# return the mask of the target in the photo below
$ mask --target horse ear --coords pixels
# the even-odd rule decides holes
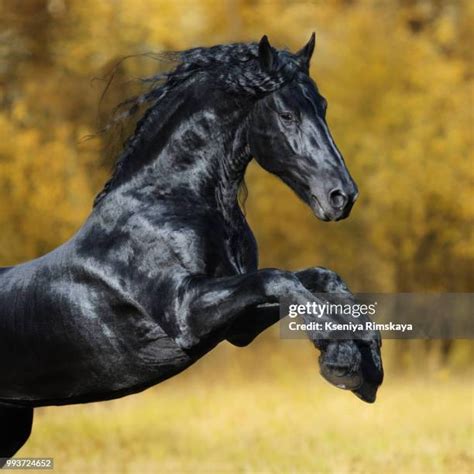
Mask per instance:
[[[309,41],[308,42],[302,49],[297,52],[297,56],[298,56],[303,67],[305,67],[307,71],[309,71],[310,63],[315,47],[315,39],[316,41],[315,33],[313,32]]]
[[[261,39],[258,46],[258,55],[261,66],[264,70],[268,72],[272,70],[274,62],[274,57],[273,50],[269,42],[267,35],[264,35]]]

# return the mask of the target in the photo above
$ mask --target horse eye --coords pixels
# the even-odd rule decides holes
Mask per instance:
[[[280,117],[285,121],[289,122],[294,121],[294,115],[288,112],[282,112],[284,113],[280,113]]]

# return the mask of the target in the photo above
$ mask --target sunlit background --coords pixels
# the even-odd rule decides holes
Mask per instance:
[[[473,53],[474,2],[470,0],[361,0],[292,1],[276,0],[0,0],[0,264],[11,265],[42,255],[68,239],[88,216],[93,198],[109,174],[115,158],[109,136],[97,133],[110,116],[113,106],[134,93],[137,78],[164,67],[148,55],[137,55],[117,65],[124,56],[239,41],[257,41],[266,33],[275,47],[300,48],[316,30],[317,44],[311,72],[329,103],[328,121],[336,141],[362,193],[348,221],[323,224],[278,180],[251,164],[247,176],[246,213],[259,241],[261,265],[297,269],[322,264],[340,273],[355,292],[465,292],[474,290],[473,187]],[[385,341],[386,382],[375,405],[367,406],[350,394],[326,385],[317,374],[316,354],[308,342],[280,340],[271,330],[245,350],[224,344],[186,373],[140,395],[101,404],[38,410],[32,437],[20,455],[53,456],[60,472],[474,472],[473,344],[469,341]],[[113,81],[104,97],[100,98],[113,71]]]

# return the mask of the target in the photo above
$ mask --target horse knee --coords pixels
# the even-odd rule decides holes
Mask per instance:
[[[345,293],[349,292],[348,286],[344,280],[335,272],[331,270],[324,268],[325,284],[328,293]]]
[[[344,280],[335,272],[323,267],[313,267],[296,273],[297,277],[306,288],[315,293],[350,293],[350,291]]]
[[[0,405],[0,458],[10,458],[26,443],[31,433],[33,418],[33,408],[27,407],[18,407],[11,405]],[[0,463],[0,468],[4,463]]]

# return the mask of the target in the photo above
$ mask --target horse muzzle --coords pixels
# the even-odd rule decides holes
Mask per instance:
[[[358,193],[357,189],[354,185],[352,190],[347,192],[340,188],[335,188],[331,190],[322,198],[315,194],[311,194],[311,206],[316,216],[323,221],[338,221],[346,218],[349,216],[353,206],[358,197]]]

